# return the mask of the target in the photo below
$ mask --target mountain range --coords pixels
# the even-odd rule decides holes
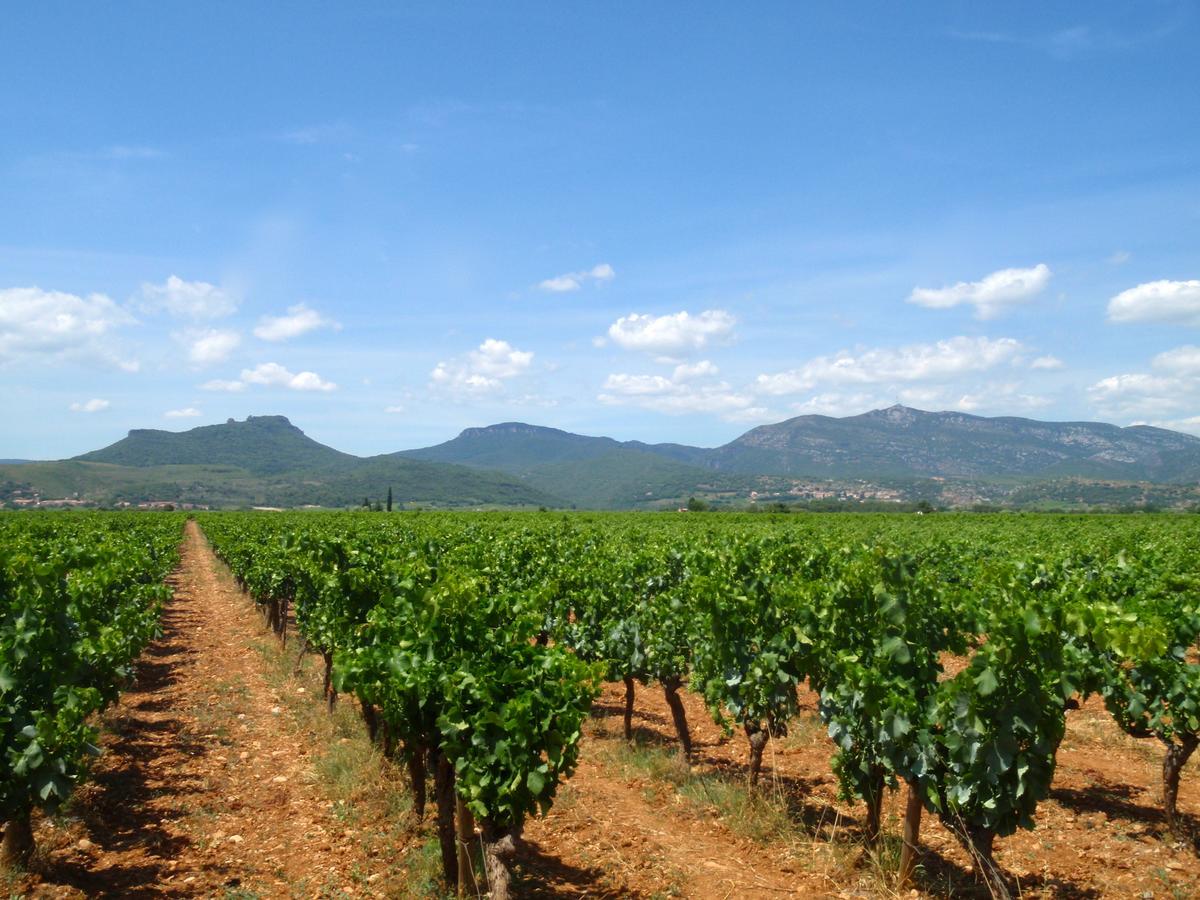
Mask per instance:
[[[624,441],[516,422],[469,429],[440,445],[363,458],[315,442],[283,416],[259,416],[178,432],[138,429],[110,446],[63,461],[0,464],[0,500],[74,495],[100,503],[164,500],[222,506],[344,506],[382,497],[389,488],[402,503],[443,506],[533,506],[595,508],[631,508],[673,505],[692,495],[736,501],[759,497],[823,496],[840,482],[890,487],[892,500],[918,484],[950,485],[999,486],[1091,482],[1173,485],[1189,491],[1200,478],[1200,438],[1151,426],[1120,427],[1096,422],[1047,422],[1015,417],[984,417],[955,412],[926,412],[899,405],[843,418],[809,415],[755,428],[717,448]]]

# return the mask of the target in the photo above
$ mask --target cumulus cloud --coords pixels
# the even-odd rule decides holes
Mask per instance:
[[[1104,378],[1092,385],[1087,391],[1091,400],[1106,416],[1151,419],[1167,417],[1194,404],[1196,385],[1178,377],[1157,375],[1146,373],[1125,373]]]
[[[628,350],[635,350],[661,355],[695,352],[730,338],[736,323],[736,318],[724,310],[707,310],[694,316],[685,311],[661,316],[633,314],[619,318],[608,330],[608,337],[617,345]]]
[[[283,341],[297,337],[320,328],[340,329],[340,324],[324,317],[304,304],[298,304],[288,308],[286,316],[265,316],[261,318],[257,327],[253,331],[254,335],[263,340],[274,342]]]
[[[677,381],[685,381],[697,378],[716,376],[719,372],[718,367],[709,360],[702,360],[694,364],[683,363],[676,366],[673,373],[673,378]]]
[[[734,389],[728,382],[713,379],[719,370],[711,362],[704,360],[692,365],[682,364],[675,367],[671,375],[613,373],[606,378],[598,400],[607,405],[628,405],[670,414],[712,413],[732,421],[765,421],[772,416],[767,409],[757,403],[753,393]]]
[[[1062,360],[1052,355],[1045,355],[1033,359],[1030,364],[1030,369],[1041,370],[1056,370],[1064,368],[1064,364]]]
[[[113,334],[118,328],[133,322],[132,317],[104,294],[95,293],[84,296],[30,287],[0,289],[0,363],[21,359],[96,359],[129,371],[137,371],[138,363],[119,357],[112,348]]]
[[[458,358],[439,362],[429,375],[434,386],[445,389],[454,394],[467,395],[492,393],[500,389],[504,381],[527,372],[535,355],[529,351],[518,350],[506,341],[488,338],[476,349]]]
[[[1186,345],[1158,354],[1152,361],[1152,366],[1157,369],[1181,375],[1195,375],[1200,376],[1200,348],[1192,345]]]
[[[208,329],[182,333],[176,337],[188,344],[188,357],[190,362],[198,366],[211,365],[225,361],[241,342],[241,336],[237,331],[229,330]]]
[[[107,399],[94,398],[83,402],[77,402],[71,403],[69,408],[71,412],[86,413],[95,413],[105,410],[110,407],[110,403]]]
[[[587,270],[566,273],[543,280],[538,285],[539,289],[553,293],[561,293],[577,291],[587,282],[602,283],[611,281],[615,276],[615,271],[612,266],[607,263],[601,263]]]
[[[164,413],[164,417],[169,418],[193,418],[202,416],[201,411],[193,407],[187,407],[185,408],[169,410]]]
[[[965,374],[981,372],[1014,360],[1023,348],[1016,339],[959,336],[929,344],[916,344],[895,348],[876,348],[853,352],[845,350],[833,355],[815,357],[801,367],[780,373],[758,375],[755,389],[767,395],[782,395],[806,392],[821,385],[874,384],[921,381],[951,380]]]
[[[383,412],[390,414],[400,414],[406,412],[406,407],[400,404],[386,406]]]
[[[201,389],[213,391],[242,392],[250,385],[285,388],[290,390],[327,392],[336,390],[337,384],[322,379],[315,372],[305,371],[294,373],[278,363],[270,362],[261,364],[251,369],[242,369],[239,380],[212,380],[201,385]]]
[[[1150,322],[1169,322],[1193,326],[1200,325],[1200,280],[1176,281],[1161,280],[1141,284],[1121,292],[1112,298],[1108,305],[1108,317],[1110,321],[1121,323],[1145,321]]]
[[[172,274],[163,284],[143,283],[141,287],[141,308],[151,312],[165,311],[174,316],[193,319],[209,319],[225,317],[236,311],[237,305],[233,297],[221,288],[203,281],[186,281]]]
[[[1088,393],[1094,405],[1107,416],[1145,421],[1163,422],[1200,405],[1200,347],[1186,345],[1157,354],[1151,361],[1152,372],[1123,373],[1104,378],[1090,386]]]
[[[907,301],[928,308],[942,309],[967,304],[975,307],[977,318],[985,320],[993,318],[1008,308],[1027,301],[1042,291],[1048,285],[1052,272],[1046,264],[1041,263],[1031,268],[1012,268],[996,271],[975,282],[958,282],[953,285],[939,288],[914,288]]]

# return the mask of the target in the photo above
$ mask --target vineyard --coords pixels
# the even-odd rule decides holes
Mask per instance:
[[[136,517],[0,517],[0,737],[4,762],[0,772],[0,819],[5,823],[0,865],[9,867],[27,862],[34,848],[30,817],[35,808],[53,812],[63,804],[84,772],[89,758],[97,753],[93,715],[113,702],[131,673],[131,665],[156,632],[160,609],[171,593],[162,581],[175,563],[182,518]]]
[[[878,891],[942,894],[965,890],[1002,897],[1027,891],[1001,859],[1006,839],[1035,828],[1054,790],[1057,761],[1071,718],[1100,705],[1113,729],[1159,748],[1161,808],[1153,814],[1169,853],[1194,846],[1198,810],[1180,808],[1180,783],[1200,739],[1200,522],[1183,517],[649,515],[204,513],[196,521],[297,668],[315,660],[327,709],[350,709],[411,800],[413,819],[429,823],[443,883],[469,895],[522,896],[525,835],[550,810],[589,751],[585,736],[597,711],[612,704],[624,741],[636,746],[646,703],[661,704],[680,770],[701,773],[713,768],[695,735],[718,728],[722,744],[739,743],[740,788],[749,803],[781,815],[774,793],[776,746],[805,740],[830,761],[810,778],[831,777],[854,817],[837,838],[876,862]],[[115,700],[134,659],[153,635],[183,522],[171,516],[95,516],[0,518],[0,576],[3,595],[0,671],[5,859],[10,866],[29,856],[31,810],[54,811],[68,797],[92,753],[94,713]],[[932,877],[947,834],[968,861],[975,886],[946,887]]]

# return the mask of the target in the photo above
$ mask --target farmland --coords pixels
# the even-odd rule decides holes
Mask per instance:
[[[1181,516],[466,514],[203,513],[187,526],[171,601],[161,587],[184,521],[171,515],[11,515],[0,519],[6,581],[3,662],[10,672],[29,613],[61,595],[69,621],[89,580],[62,574],[125,560],[127,608],[144,612],[112,666],[129,667],[162,605],[162,634],[147,655],[172,661],[165,672],[141,668],[132,683],[111,674],[77,721],[58,783],[10,770],[5,813],[37,807],[28,889],[50,895],[71,889],[65,870],[104,870],[108,889],[134,890],[149,858],[174,862],[155,877],[203,894],[230,884],[265,895],[313,892],[311,860],[320,858],[333,892],[421,896],[448,885],[515,896],[892,895],[1188,895],[1200,871],[1193,848],[1200,815],[1192,755],[1200,728],[1200,522]],[[160,785],[146,794],[171,853],[149,850],[102,828],[105,815],[130,823],[112,788],[114,771]],[[33,705],[27,679],[5,677],[5,705],[61,720],[54,689]],[[63,804],[80,779],[96,723],[108,752],[91,766],[96,780]],[[54,579],[43,582],[28,548],[47,539],[59,547]],[[5,730],[6,760],[31,756],[26,725]],[[165,802],[173,772],[199,785],[188,801]],[[225,810],[204,795],[218,785],[243,805]],[[70,556],[96,540],[112,550],[96,559]],[[141,732],[152,732],[156,753],[135,758]],[[262,830],[273,805],[296,812]],[[161,733],[163,706],[171,708],[177,733]],[[53,669],[74,686],[78,666]],[[221,827],[197,828],[202,810]]]

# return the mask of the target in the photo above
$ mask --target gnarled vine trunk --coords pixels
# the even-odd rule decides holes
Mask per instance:
[[[507,900],[511,895],[511,874],[510,867],[516,855],[517,846],[520,837],[519,830],[497,826],[490,818],[484,818],[481,822],[485,871],[491,900]]]
[[[760,723],[747,721],[744,725],[744,729],[747,736],[750,748],[750,760],[749,785],[752,790],[757,787],[761,771],[764,751],[770,736],[769,730],[762,727]]]
[[[681,679],[677,676],[673,676],[662,681],[665,699],[671,711],[673,720],[679,739],[684,760],[690,764],[692,756],[692,742],[683,704],[678,692],[681,686]]]
[[[457,885],[458,875],[455,825],[455,775],[453,766],[440,750],[431,751],[434,767],[435,797],[437,808],[437,826],[444,878],[447,885]]]
[[[34,848],[34,841],[29,810],[12,815],[4,825],[3,839],[0,843],[0,869],[22,868],[26,866]]]
[[[280,602],[279,616],[277,632],[279,638],[282,645],[286,648],[287,640],[287,631],[288,617],[290,605],[290,597],[284,596]]]
[[[293,668],[293,676],[299,676],[303,660],[308,651],[308,642],[301,631],[299,638],[299,644],[298,651]]]
[[[461,796],[456,794],[456,841],[458,876],[457,888],[459,896],[477,897],[478,887],[472,850],[475,839],[475,827],[474,816]]]
[[[324,674],[323,685],[324,695],[327,701],[328,707],[328,711],[332,713],[336,704],[337,696],[337,692],[334,687],[332,679],[333,659],[333,651],[327,650],[322,652],[324,664]]]
[[[424,748],[418,746],[405,749],[406,765],[409,777],[414,812],[418,820],[423,819],[426,805],[426,787],[427,773]],[[390,732],[387,740],[390,742]]]
[[[867,807],[867,813],[865,833],[865,839],[868,846],[873,847],[877,845],[880,837],[883,799],[885,786],[885,770],[879,766],[873,766],[870,772],[867,785],[865,800]]]
[[[993,900],[1011,900],[1012,896],[1007,883],[994,857],[995,832],[990,829],[965,823],[961,821],[946,823],[971,857],[975,876],[984,882]]]
[[[624,737],[627,742],[631,742],[633,738],[632,731],[632,719],[635,696],[635,683],[633,677],[627,676],[623,679],[625,688],[624,725]]]
[[[902,844],[898,875],[898,889],[902,891],[909,886],[915,870],[919,846],[919,836],[920,824],[923,807],[919,786],[910,783],[908,786],[902,832]]]
[[[1177,805],[1179,784],[1182,770],[1200,743],[1200,736],[1189,734],[1181,737],[1179,743],[1169,742],[1163,764],[1163,799],[1164,811],[1168,828],[1174,838],[1181,841],[1186,839],[1178,816]]]

